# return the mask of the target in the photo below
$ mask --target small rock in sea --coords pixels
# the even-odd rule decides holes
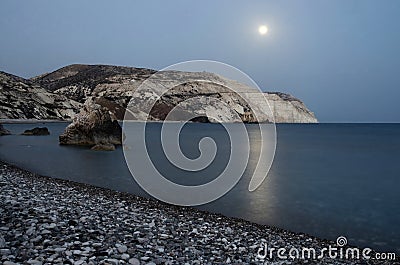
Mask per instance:
[[[125,253],[121,255],[121,259],[126,260],[128,260],[130,256],[128,256],[130,255]]]
[[[50,133],[48,129],[49,128],[43,127],[36,127],[34,128],[29,130],[25,130],[22,134],[22,135],[31,136],[47,135],[51,134]]]

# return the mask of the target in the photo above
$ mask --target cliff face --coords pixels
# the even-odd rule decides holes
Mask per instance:
[[[278,92],[269,92],[264,94],[268,100],[271,109],[274,114],[274,118],[276,123],[319,123],[313,112],[308,109],[302,101],[290,95]]]
[[[60,120],[71,119],[80,108],[81,104],[69,99],[65,96],[60,94],[54,94],[47,91],[43,88],[35,84],[31,81],[6,73],[0,71],[0,119],[58,119]]]
[[[203,80],[214,81],[220,85],[204,82],[187,82],[176,87],[160,99],[150,113],[150,120],[163,120],[170,111],[178,104],[190,98],[197,96],[204,96],[217,99],[226,103],[233,110],[224,112],[218,105],[204,104],[185,106],[192,112],[200,114],[205,113],[220,117],[222,121],[237,121],[237,117],[246,122],[256,122],[255,118],[250,108],[242,98],[225,87],[233,87],[254,101],[260,100],[260,95],[253,95],[254,90],[242,84],[211,73],[175,72],[158,72],[157,84],[150,88],[146,92],[139,95],[134,93],[138,87],[157,71],[148,69],[102,65],[70,65],[50,73],[27,80],[23,79],[13,81],[11,85],[1,81],[3,87],[8,87],[1,94],[10,94],[10,88],[21,94],[15,97],[7,96],[9,104],[14,106],[13,102],[19,102],[19,111],[13,111],[10,107],[1,109],[0,118],[53,118],[70,119],[88,98],[94,97],[97,103],[113,112],[118,119],[123,119],[126,108],[132,97],[131,109],[137,107],[138,110],[134,118],[141,120],[148,116],[140,112],[141,106],[146,103],[145,99],[159,95],[160,85],[167,86],[171,84],[171,78],[176,79],[194,78]],[[269,101],[273,115],[264,110],[265,114],[260,121],[269,121],[299,123],[317,122],[313,113],[307,109],[303,102],[289,95],[282,93],[269,93],[263,93]],[[24,111],[23,102],[31,106],[28,111]],[[21,83],[30,88],[20,92]],[[36,97],[48,100],[42,104],[43,99],[38,103]]]

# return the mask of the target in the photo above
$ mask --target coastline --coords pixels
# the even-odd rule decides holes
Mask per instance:
[[[0,233],[0,257],[3,264],[23,263],[36,264],[163,264],[225,264],[264,264],[257,257],[257,251],[263,242],[272,247],[298,248],[307,247],[319,250],[330,245],[334,246],[335,242],[316,238],[305,234],[292,232],[235,218],[226,217],[219,214],[210,213],[187,207],[179,207],[144,198],[138,196],[65,180],[37,175],[0,161]],[[353,260],[323,258],[316,260],[280,260],[275,256],[267,264],[304,264],[360,264],[400,264],[395,261]]]
[[[0,124],[30,124],[49,123],[69,123],[73,121],[71,120],[55,120],[37,119],[0,119]]]

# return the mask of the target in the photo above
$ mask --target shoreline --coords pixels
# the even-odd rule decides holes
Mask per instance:
[[[29,119],[0,119],[0,124],[29,124],[48,123],[69,123],[73,121],[71,120],[47,120]]]
[[[114,191],[85,184],[38,175],[0,161],[0,233],[0,257],[3,264],[14,264],[6,262],[42,264],[180,264],[187,262],[191,264],[264,264],[257,257],[257,252],[262,243],[275,247],[286,247],[288,251],[292,247],[310,247],[321,249],[330,245],[335,246],[335,242],[314,237],[301,233],[295,233],[281,229],[187,207],[180,207],[126,193]],[[339,262],[343,264],[394,264],[395,261],[337,260],[326,258],[308,261],[307,264],[328,264]],[[286,262],[274,256],[269,262]],[[296,264],[303,264],[304,260],[286,260]]]

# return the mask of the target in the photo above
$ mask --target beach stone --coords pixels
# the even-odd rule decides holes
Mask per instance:
[[[0,249],[0,255],[7,255],[11,254],[11,250],[10,249],[2,248],[4,249]]]
[[[119,253],[125,253],[127,251],[127,247],[125,245],[121,245],[117,247],[117,249]]]
[[[3,265],[15,265],[18,264],[10,261],[9,261],[5,261],[4,260]]]
[[[53,250],[56,252],[62,252],[66,250],[66,248],[60,247],[56,248]]]
[[[13,183],[5,181],[5,186],[1,186],[0,199],[3,203],[0,212],[2,219],[0,225],[0,238],[4,237],[6,245],[0,249],[0,264],[4,264],[5,260],[19,264],[134,264],[258,264],[257,252],[262,242],[272,247],[298,248],[311,247],[320,250],[333,242],[252,223],[245,221],[204,212],[193,209],[167,205],[133,195],[71,182],[39,176],[8,166],[0,161],[0,180],[6,177],[11,179]],[[271,259],[267,264],[317,264],[313,261],[294,261]],[[356,264],[349,260],[335,260],[335,264]],[[319,264],[332,264],[332,259],[317,260]],[[40,235],[47,228],[52,234]],[[367,264],[383,264],[371,260]],[[148,226],[153,222],[156,224],[153,229]],[[228,227],[232,228],[232,233],[228,233]],[[40,239],[36,242],[32,242],[36,237]],[[139,237],[144,241],[139,244]]]
[[[6,244],[6,242],[3,236],[0,236],[0,248],[5,248]]]
[[[28,264],[36,265],[40,265],[44,263],[38,260],[31,260],[33,259],[27,261]]]
[[[140,261],[136,258],[132,258],[128,260],[129,264],[134,265],[140,265]]]
[[[109,258],[110,259],[106,259],[105,261],[110,264],[116,265],[120,263],[119,262],[117,259]]]

